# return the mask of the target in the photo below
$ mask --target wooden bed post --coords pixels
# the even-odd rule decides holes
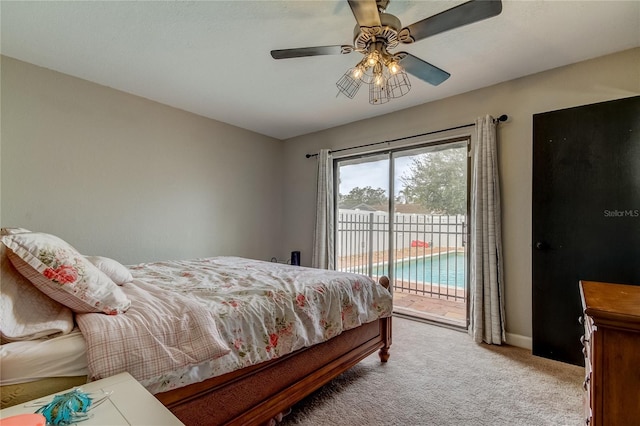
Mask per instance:
[[[381,318],[380,323],[380,331],[383,341],[383,347],[379,350],[379,355],[381,362],[387,362],[390,356],[389,350],[392,343],[392,317],[390,316],[386,318]],[[380,276],[379,282],[382,286],[391,292],[390,283],[389,278],[385,276]]]
[[[392,342],[392,317],[388,317],[386,318],[382,318],[380,322],[381,333],[383,341],[384,346],[379,350],[379,355],[381,362],[387,362],[390,356],[389,350]]]

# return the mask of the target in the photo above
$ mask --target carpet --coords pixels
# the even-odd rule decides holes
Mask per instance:
[[[387,364],[381,364],[376,352],[296,405],[280,424],[284,426],[297,425],[488,425],[532,425],[583,425],[583,392],[584,368],[534,356],[528,350],[509,346],[479,345],[463,332],[394,316],[391,356]]]

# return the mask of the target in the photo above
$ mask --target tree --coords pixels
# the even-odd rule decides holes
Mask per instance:
[[[467,209],[467,176],[466,172],[467,164],[467,148],[455,148],[421,154],[413,158],[409,171],[402,176],[401,180],[405,186],[403,194],[408,203],[420,204],[434,213],[445,214],[464,214]]]
[[[381,188],[374,189],[370,186],[363,187],[365,188],[357,187],[353,188],[347,195],[339,195],[340,202],[339,203],[341,208],[349,208],[354,207],[360,204],[366,204],[371,206],[375,206],[388,203],[388,198],[385,190]]]

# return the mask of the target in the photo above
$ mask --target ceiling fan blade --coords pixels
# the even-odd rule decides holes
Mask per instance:
[[[380,16],[378,10],[377,5],[375,0],[348,0],[349,5],[359,26],[362,27],[372,27],[381,26]]]
[[[502,10],[502,4],[501,0],[472,0],[417,22],[406,27],[401,30],[398,36],[401,42],[406,43],[411,43],[442,32],[469,24],[495,16],[499,15]]]
[[[300,48],[284,49],[271,51],[271,56],[275,59],[284,59],[301,57],[325,55],[330,55],[347,54],[353,52],[353,46],[347,45],[334,45],[332,46],[324,46]]]
[[[396,55],[400,57],[399,64],[403,67],[405,71],[426,82],[435,86],[439,85],[450,77],[449,73],[431,64],[426,62],[421,59],[406,52],[400,52]]]

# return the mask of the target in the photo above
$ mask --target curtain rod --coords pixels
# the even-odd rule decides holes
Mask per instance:
[[[454,130],[467,127],[475,126],[475,123],[466,124],[439,130],[432,131],[420,134],[409,136],[402,137],[385,141],[372,143],[351,147],[333,150],[329,152],[333,153],[339,152],[347,150],[373,146],[381,144],[390,143],[423,136]],[[494,123],[502,122],[507,121],[508,117],[505,113],[496,119],[494,119]],[[314,154],[305,154],[306,158],[316,157],[318,153]]]

